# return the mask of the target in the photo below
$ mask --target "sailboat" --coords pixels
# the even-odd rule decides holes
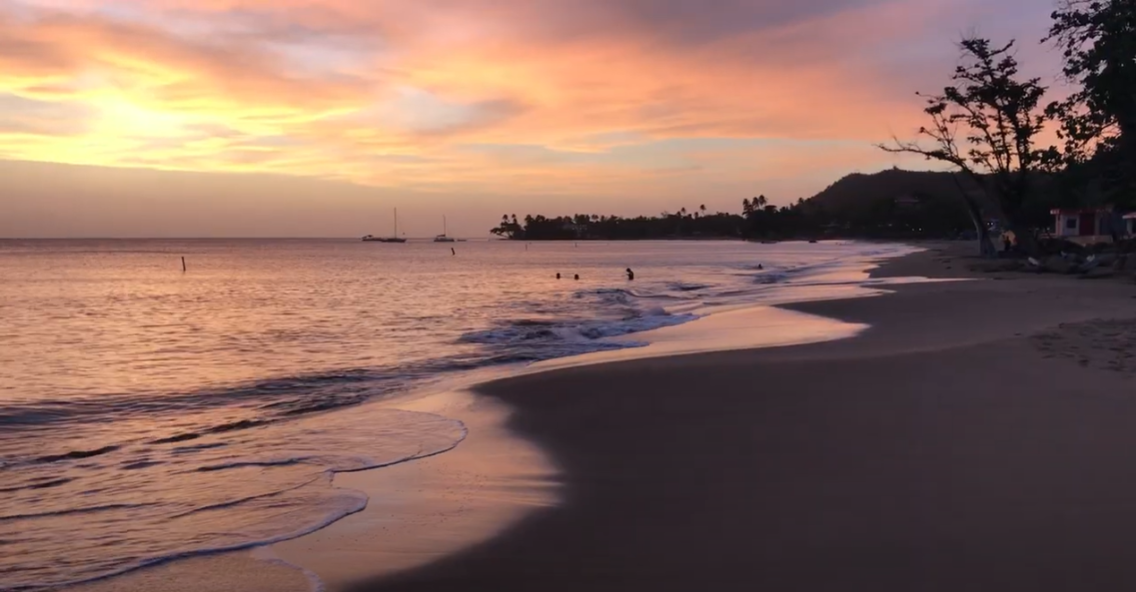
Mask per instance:
[[[438,235],[434,238],[434,242],[439,243],[452,243],[457,241],[454,238],[447,236],[447,227],[446,218],[447,217],[443,216],[443,234]]]
[[[390,237],[375,237],[372,235],[367,235],[362,238],[363,242],[397,243],[405,243],[407,239],[398,236],[398,228],[397,207],[394,210],[394,234]]]

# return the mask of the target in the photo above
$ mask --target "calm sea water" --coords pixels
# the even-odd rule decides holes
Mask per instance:
[[[866,261],[905,252],[906,247],[850,243],[760,245],[735,242],[553,243],[483,242],[391,245],[348,241],[0,241],[0,589],[32,588],[103,577],[172,557],[259,544],[307,533],[366,506],[364,495],[329,486],[334,472],[379,467],[447,451],[463,440],[465,427],[450,418],[390,409],[369,409],[364,422],[350,410],[366,402],[384,401],[469,371],[638,345],[610,338],[689,321],[718,307],[847,295],[858,287]],[[638,275],[632,284],[623,275],[628,266]]]

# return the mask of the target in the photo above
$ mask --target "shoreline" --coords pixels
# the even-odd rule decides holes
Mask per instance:
[[[537,362],[522,368],[498,369],[484,373],[480,379],[459,381],[425,399],[473,397],[473,401],[496,402],[494,397],[484,397],[483,387],[526,377],[541,377],[561,369],[603,367],[613,364],[709,353],[738,352],[846,340],[868,329],[867,325],[846,322],[806,312],[792,310],[792,304],[756,303],[746,306],[721,309],[690,322],[623,336],[626,341],[646,341],[647,346],[591,353]],[[372,506],[361,512],[317,532],[270,546],[271,557],[280,557],[294,565],[321,575],[325,590],[354,590],[357,582],[396,576],[407,571],[407,564],[399,559],[390,560],[390,555],[405,553],[404,544],[393,540],[387,529],[376,526]],[[443,542],[434,541],[432,555],[441,560],[449,554],[436,551],[442,547],[457,550],[485,544],[492,536],[519,520],[522,524],[541,508],[495,509],[507,518],[486,522],[455,540],[452,534]],[[364,491],[371,500],[384,499],[394,491],[388,480],[399,481],[401,477],[388,471],[342,475],[336,485]],[[506,404],[496,418],[476,417],[468,432],[489,440],[483,430],[492,432],[491,440],[532,444],[533,438],[520,437],[509,427],[514,407]],[[330,558],[335,552],[358,556],[359,550],[345,551],[364,530],[378,538],[362,553],[371,559],[384,558],[383,567],[354,568]],[[477,455],[465,443],[436,460],[420,459],[406,469],[428,474],[447,471],[449,463],[462,463]],[[852,283],[844,294],[817,297],[813,300],[792,301],[799,304],[869,298],[888,293],[891,283],[863,286]],[[558,487],[563,475],[547,468],[556,461],[544,457],[535,464],[546,468],[541,480],[530,483],[530,487],[546,490]],[[492,480],[510,480],[522,473],[513,462],[504,466],[485,466],[483,477]],[[919,252],[920,246],[911,253],[890,258],[866,257],[862,272],[865,280],[877,279],[875,273],[881,265]],[[468,418],[452,405],[442,411],[435,405],[428,409],[409,407],[404,408],[434,412],[466,422]],[[782,335],[754,335],[755,329],[775,329],[782,325],[788,330]],[[414,502],[405,501],[393,514],[415,515]],[[431,508],[436,514],[453,511],[446,503]],[[496,502],[502,501],[496,492],[487,496]],[[539,505],[549,511],[554,505],[549,501]],[[357,577],[368,572],[370,577]]]
[[[326,591],[342,590],[362,579],[408,571],[461,551],[470,544],[492,538],[530,514],[555,506],[561,497],[560,471],[541,449],[505,429],[513,410],[499,402],[475,396],[470,391],[460,390],[425,395],[395,405],[401,409],[437,414],[458,420],[467,426],[468,437],[452,451],[378,471],[361,471],[337,475],[335,486],[362,491],[370,497],[367,508],[313,533],[264,547],[264,555],[316,574]]]
[[[315,589],[343,590],[351,578],[373,577],[414,567],[427,559],[407,560],[409,553],[444,554],[486,540],[533,508],[547,505],[558,478],[538,449],[504,429],[508,408],[485,413],[488,402],[478,395],[479,405],[472,404],[469,391],[480,385],[515,376],[544,374],[554,367],[605,364],[620,359],[638,359],[704,351],[766,347],[844,338],[861,331],[863,327],[777,308],[768,304],[755,303],[746,307],[719,308],[691,322],[627,335],[625,341],[648,340],[652,345],[551,360],[522,367],[497,367],[449,379],[401,402],[377,402],[379,406],[435,413],[467,423],[478,436],[471,445],[469,438],[448,453],[381,470],[338,473],[333,486],[363,492],[370,500],[366,508],[305,535],[244,551],[211,553],[165,562],[116,576],[62,588],[71,592],[137,592],[152,590],[155,581],[166,582],[163,590],[200,590],[190,574],[200,571],[233,573],[231,580],[215,577],[205,589],[262,590],[306,590]],[[434,499],[426,503],[405,494],[409,481],[460,491],[466,497],[485,494],[484,483],[476,486],[455,481],[453,466],[497,454],[494,449],[521,450],[524,462],[498,462],[496,467],[483,464],[483,477],[500,484],[524,476],[528,481],[522,496],[515,489],[507,497],[496,492],[486,496],[480,511],[494,519],[466,520],[467,526],[412,550],[389,537],[386,526],[377,523],[374,517],[380,510],[421,526],[425,513],[441,515],[461,510],[449,499]],[[369,545],[370,559],[356,562],[361,569],[331,558],[333,548],[342,550],[345,543],[357,541],[359,532],[370,528],[388,542]],[[783,336],[754,336],[753,327],[779,326],[789,329]],[[875,291],[850,285],[839,289],[863,297]],[[863,259],[864,274],[881,259],[871,254]],[[722,332],[732,332],[735,337],[724,341]],[[812,328],[801,333],[802,321]],[[450,483],[438,477],[449,473]]]
[[[367,471],[337,475],[336,486],[363,491],[372,501],[379,500],[381,509],[370,503],[366,509],[308,535],[270,545],[266,555],[318,575],[325,591],[352,590],[358,581],[395,576],[428,562],[421,558],[406,560],[408,554],[425,554],[437,560],[489,541],[493,536],[556,506],[564,475],[532,439],[518,436],[510,427],[514,408],[480,392],[484,386],[529,376],[539,377],[562,368],[601,367],[618,362],[664,358],[709,352],[740,351],[848,339],[868,327],[787,309],[775,304],[756,304],[707,314],[691,322],[625,335],[624,341],[646,340],[648,346],[596,352],[542,361],[519,368],[487,368],[476,378],[456,379],[393,407],[439,414],[466,423],[468,436],[460,445],[445,454],[417,460],[395,470]],[[423,514],[455,516],[463,511],[451,498],[427,502],[402,496],[408,479],[457,492],[457,497],[479,495],[484,503],[480,511],[486,514],[459,530],[450,529],[445,536],[427,535],[425,549],[416,547],[421,543]],[[723,340],[721,332],[743,333],[756,327],[775,328],[779,325],[794,325],[793,329],[780,336],[737,336]],[[410,544],[398,540],[378,516],[388,510],[394,524],[413,523]],[[453,478],[454,466],[477,463],[482,469],[478,486]],[[879,289],[854,286],[844,295],[817,299],[869,298],[881,293]],[[863,271],[867,278],[878,264],[892,259],[867,257]],[[355,547],[362,532],[378,538],[362,551]],[[356,565],[337,559],[335,555],[355,557]],[[504,449],[521,458],[504,459]],[[508,483],[509,495],[502,495],[501,484]],[[496,458],[496,463],[485,463],[485,458]],[[420,486],[418,497],[428,490]],[[517,480],[525,484],[517,489]]]
[[[574,499],[579,496],[578,469],[564,459],[564,443],[549,441],[543,431],[525,428],[533,409],[521,392],[545,389],[562,380],[600,380],[590,388],[610,393],[614,387],[633,392],[638,386],[667,386],[651,375],[672,370],[687,374],[709,372],[725,366],[732,373],[739,364],[817,364],[818,360],[849,361],[966,348],[1006,338],[1007,332],[1039,331],[1053,324],[1029,318],[1028,310],[1013,311],[1021,281],[1036,283],[1026,290],[1040,290],[1053,283],[1053,278],[1016,278],[1008,282],[977,282],[986,285],[1001,284],[997,290],[980,290],[991,304],[976,322],[984,327],[978,333],[949,326],[959,315],[955,309],[920,328],[878,330],[880,316],[893,320],[951,301],[935,295],[939,291],[970,293],[974,286],[920,284],[880,286],[888,295],[774,305],[776,310],[789,315],[855,328],[837,340],[814,343],[740,345],[707,353],[701,349],[634,356],[644,348],[626,350],[634,360],[580,360],[566,368],[533,367],[531,371],[475,385],[476,399],[459,392],[425,397],[432,409],[447,408],[457,416],[472,411],[474,426],[484,436],[447,454],[406,464],[400,476],[389,469],[336,476],[336,486],[364,490],[372,498],[368,508],[317,532],[268,547],[269,553],[256,559],[243,554],[200,557],[143,570],[90,587],[90,592],[154,589],[146,583],[166,570],[168,575],[217,570],[218,562],[241,562],[238,571],[259,573],[273,565],[263,560],[280,559],[318,574],[326,590],[378,590],[458,585],[451,574],[503,559],[480,552],[531,535],[532,526],[573,511]],[[870,272],[873,278],[902,277],[917,271],[930,278],[992,277],[944,267],[942,254],[931,249],[889,260]],[[456,486],[457,496],[419,503],[406,497],[394,502],[382,496],[419,484],[418,495],[430,488],[452,488],[455,467],[481,455],[498,461],[481,465],[489,483],[470,481]],[[431,540],[422,539],[424,516],[465,519],[465,526],[450,528]],[[183,589],[285,590],[258,575],[235,587],[236,580],[221,588],[188,585]],[[476,577],[507,588],[522,583],[489,570]],[[509,456],[500,450],[522,450],[529,464],[503,461]],[[397,541],[387,529],[400,523],[411,542]],[[400,518],[376,519],[379,512],[397,507]],[[644,385],[627,382],[626,373],[647,375]],[[672,329],[678,330],[723,315],[713,315]],[[1088,320],[1093,314],[1068,314],[1072,320]],[[468,500],[479,497],[480,508],[471,512]],[[588,579],[574,585],[602,585],[603,581]],[[559,507],[553,504],[562,489],[566,497]],[[1062,277],[1063,291],[1077,291]],[[864,301],[888,301],[882,305],[867,305]],[[409,521],[417,528],[413,533],[405,531]],[[1008,310],[1011,318],[994,322]],[[451,481],[439,480],[448,470]],[[89,590],[85,585],[67,590]]]
[[[1126,450],[1135,444],[1136,400],[1112,395],[1125,392],[1136,368],[1114,373],[1051,357],[1029,336],[1060,326],[1068,343],[1048,347],[1080,350],[1089,357],[1103,354],[1082,342],[1108,318],[1134,318],[1132,286],[1044,277],[1015,277],[1009,280],[892,286],[886,296],[783,305],[787,309],[872,326],[852,339],[803,345],[643,359],[553,370],[479,385],[477,394],[515,409],[507,428],[540,446],[563,471],[564,503],[528,517],[490,540],[411,571],[354,583],[347,591],[486,589],[623,590],[639,584],[674,591],[709,585],[730,588],[936,590],[958,589],[1105,590],[1136,582],[1136,571],[1123,559],[1136,518],[1136,470],[1129,469]],[[942,273],[930,250],[879,268],[881,276],[914,266]]]

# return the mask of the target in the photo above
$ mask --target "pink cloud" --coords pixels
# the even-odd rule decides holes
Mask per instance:
[[[338,178],[395,186],[474,186],[517,193],[550,183],[587,184],[611,193],[684,177],[705,182],[708,172],[740,183],[791,170],[806,185],[809,167],[869,166],[887,159],[871,150],[871,143],[918,127],[921,116],[913,91],[949,74],[950,43],[924,44],[929,31],[942,31],[958,2],[888,0],[720,0],[712,4],[690,0],[322,0],[31,0],[23,10],[0,0],[0,94],[85,107],[87,117],[101,121],[84,140],[93,146],[114,145],[94,155],[51,127],[39,127],[33,154],[19,154],[21,143],[0,137],[3,153],[35,159],[80,152],[100,164],[144,164],[211,170],[253,170]],[[793,148],[691,154],[675,167],[643,167],[628,148],[698,138],[793,140]],[[596,154],[584,164],[566,159],[524,162],[462,150],[465,145],[534,145],[555,153]],[[857,143],[856,150],[835,149],[833,141]],[[232,130],[202,139],[201,129]],[[115,127],[136,115],[142,123]]]

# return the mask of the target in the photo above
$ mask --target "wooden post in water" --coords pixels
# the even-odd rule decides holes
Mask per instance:
[[[182,255],[181,260],[183,269],[183,273],[187,272],[185,257],[183,256]]]

